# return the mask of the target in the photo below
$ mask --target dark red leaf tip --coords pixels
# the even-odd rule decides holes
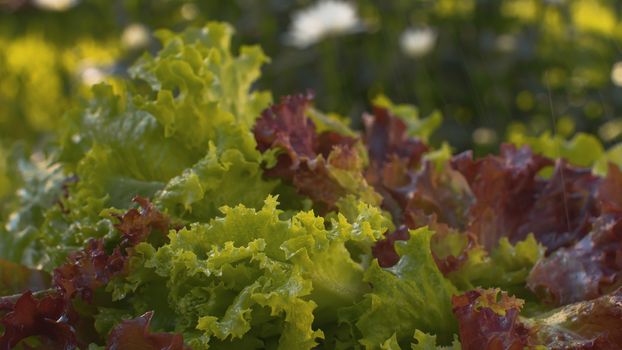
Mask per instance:
[[[168,216],[159,211],[148,199],[140,196],[136,196],[132,200],[139,205],[141,209],[133,208],[129,209],[127,212],[118,218],[120,222],[114,226],[119,230],[123,236],[122,246],[127,247],[134,246],[141,242],[146,241],[153,230],[158,230],[162,235],[166,235],[170,226],[170,220]]]
[[[4,326],[4,333],[0,338],[0,349],[5,350],[12,349],[25,339],[34,336],[39,336],[47,348],[64,349],[75,349],[78,345],[74,329],[70,323],[70,318],[67,314],[68,306],[67,302],[60,294],[52,293],[37,299],[29,291],[22,294],[12,306],[3,305],[3,309],[9,311],[0,319],[0,323]]]

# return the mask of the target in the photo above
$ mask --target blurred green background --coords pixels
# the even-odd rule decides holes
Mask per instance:
[[[123,76],[128,65],[145,50],[157,51],[157,41],[148,33],[159,28],[178,30],[210,20],[228,21],[236,28],[235,44],[259,44],[273,60],[264,69],[257,88],[272,90],[275,97],[311,89],[317,93],[317,108],[350,117],[354,126],[360,126],[360,117],[375,96],[383,93],[395,102],[416,104],[424,116],[438,109],[445,118],[433,141],[447,140],[457,149],[475,148],[481,153],[495,150],[498,143],[515,134],[537,135],[547,131],[568,137],[580,130],[596,134],[608,146],[621,140],[622,128],[622,62],[622,2],[613,0],[367,0],[338,3],[351,11],[313,12],[322,1],[251,0],[203,1],[162,0],[0,0],[0,143],[5,149],[16,140],[26,140],[26,144],[35,145],[49,139],[64,112],[77,100],[88,96],[88,86],[103,80],[113,81]],[[296,45],[295,29],[332,20],[333,29],[318,33],[309,42]],[[347,28],[334,27],[341,20],[353,25]],[[6,154],[0,147],[0,167]]]

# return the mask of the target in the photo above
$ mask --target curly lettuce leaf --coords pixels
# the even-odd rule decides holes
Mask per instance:
[[[149,312],[130,320],[126,320],[122,322],[112,330],[109,336],[107,344],[107,349],[126,349],[149,350],[159,350],[163,349],[174,350],[189,350],[190,348],[184,345],[183,336],[178,334],[160,333],[153,333],[149,331],[150,322],[153,316],[153,312]]]
[[[370,163],[371,168],[381,169],[383,164],[395,157],[405,160],[408,167],[416,166],[421,159],[424,153],[428,150],[428,146],[420,139],[409,135],[407,130],[407,126],[403,120],[397,117],[388,109],[379,106],[375,106],[372,114],[364,114],[363,119],[365,126],[365,142],[368,148]]]
[[[529,145],[533,152],[549,158],[561,158],[565,159],[571,164],[583,167],[591,167],[601,159],[605,154],[604,148],[599,140],[593,135],[582,133],[577,133],[572,139],[566,140],[562,136],[554,135],[554,136],[547,132],[537,137],[528,136],[523,134],[511,134],[508,141],[518,146]]]
[[[560,247],[571,244],[579,240],[589,232],[589,219],[596,214],[594,195],[599,179],[587,169],[568,166],[564,161],[557,161],[554,173],[549,179],[537,176],[541,170],[554,164],[552,160],[535,154],[526,146],[519,148],[509,144],[503,144],[499,156],[490,155],[481,159],[473,160],[471,152],[465,152],[454,157],[451,164],[463,174],[477,199],[470,209],[470,218],[467,230],[475,234],[479,242],[489,251],[498,244],[501,237],[507,237],[513,243],[525,239],[530,232],[551,252]]]
[[[273,190],[275,186],[274,181],[263,181],[262,176],[263,172],[256,162],[245,159],[243,154],[238,149],[228,149],[220,153],[214,144],[210,142],[207,154],[193,166],[184,170],[181,174],[171,179],[163,189],[156,194],[155,202],[165,208],[173,215],[191,221],[205,221],[217,215],[219,207],[224,203],[234,203],[241,202],[251,207],[260,208],[265,196]],[[251,186],[240,186],[244,183],[251,183]]]
[[[421,169],[415,172],[409,172],[410,182],[401,188],[394,188],[393,193],[400,193],[400,201],[406,203],[403,212],[404,222],[411,228],[423,226],[431,221],[430,216],[434,216],[434,221],[448,225],[454,228],[463,230],[468,222],[468,213],[469,207],[473,201],[473,195],[467,183],[461,174],[451,168],[448,162],[434,164],[430,161],[425,161]]]
[[[452,169],[446,161],[426,160],[419,170],[409,169],[403,159],[395,158],[389,163],[384,165],[382,172],[382,181],[380,193],[384,195],[383,206],[392,213],[395,222],[402,223],[396,231],[386,234],[385,239],[378,242],[374,248],[374,255],[378,260],[381,267],[388,267],[393,265],[400,259],[393,246],[395,240],[408,240],[407,228],[415,229],[426,225],[431,227],[437,233],[433,239],[433,245],[442,242],[448,242],[447,252],[435,251],[435,258],[439,267],[444,274],[456,269],[466,257],[465,253],[449,247],[460,245],[462,241],[473,241],[474,237],[454,231],[463,230],[468,222],[469,208],[473,200],[473,196],[469,187],[462,175],[458,172]],[[444,236],[455,234],[456,240],[452,240]]]
[[[526,280],[532,268],[544,255],[544,247],[537,242],[531,233],[526,239],[513,245],[506,237],[502,237],[496,247],[489,252],[479,245],[473,235],[456,230],[447,225],[432,221],[428,226],[435,232],[431,240],[431,250],[436,264],[445,277],[449,279],[459,290],[464,291],[470,290],[476,287],[500,287],[522,297],[534,298],[532,294],[526,287]],[[387,235],[373,247],[373,253],[382,267],[389,267],[395,265],[399,260],[399,256],[393,247],[394,242],[410,239],[406,226],[402,226]]]
[[[532,342],[548,349],[617,349],[622,342],[622,324],[620,316],[622,312],[622,289],[617,289],[611,293],[589,301],[574,303],[524,321],[530,329]]]
[[[19,345],[25,345],[29,340],[35,342],[34,347],[69,349],[76,348],[79,344],[74,330],[75,317],[68,317],[67,312],[69,308],[62,295],[54,294],[46,295],[40,298],[35,298],[31,291],[24,292],[13,304],[0,299],[0,324],[5,328],[0,338],[0,348],[7,349],[12,349]]]
[[[444,342],[449,342],[457,330],[457,326],[451,312],[451,296],[458,293],[456,289],[442,274],[436,265],[430,249],[430,243],[433,233],[426,227],[410,231],[410,240],[395,243],[400,259],[392,268],[382,269],[375,260],[365,273],[365,281],[371,284],[372,290],[355,306],[341,313],[342,322],[350,324],[362,335],[359,342],[367,348],[375,348],[395,334],[400,344],[410,341],[415,329],[436,334]]]
[[[247,171],[256,173],[263,158],[255,149],[255,142],[249,130],[257,115],[271,101],[268,93],[250,92],[251,84],[259,76],[260,66],[268,60],[258,47],[243,47],[237,57],[230,52],[231,30],[227,24],[211,23],[201,29],[190,29],[178,35],[167,32],[158,33],[164,46],[154,58],[146,54],[130,68],[130,73],[136,80],[130,83],[122,94],[118,95],[105,85],[96,86],[93,100],[80,111],[74,112],[70,130],[64,143],[65,154],[81,149],[86,152],[77,163],[77,175],[81,180],[76,191],[76,197],[105,198],[104,203],[124,208],[133,195],[153,196],[158,189],[176,193],[168,198],[168,205],[180,205],[186,210],[197,201],[202,206],[220,184],[205,184],[200,188],[166,188],[168,182],[179,183],[185,169],[203,167],[204,158],[217,158],[224,168],[219,175],[227,178],[230,160],[237,158],[235,165],[247,163]],[[262,182],[256,174],[254,183],[247,177],[248,189]],[[245,203],[243,197],[232,203],[221,202],[214,205]],[[141,88],[141,81],[147,82],[148,88]],[[129,194],[129,188],[139,192]]]
[[[500,298],[498,289],[476,289],[453,298],[454,310],[460,324],[460,337],[463,349],[525,349],[617,349],[622,339],[620,323],[622,289],[616,290],[593,300],[574,303],[530,318],[519,317],[518,313],[525,303],[521,300],[510,296],[502,291]]]
[[[163,234],[169,230],[170,222],[168,217],[156,209],[146,198],[135,198],[141,209],[131,208],[124,213],[112,210],[106,213],[120,222],[114,226],[119,232],[119,237],[105,242],[102,238],[89,240],[84,248],[71,253],[66,262],[54,270],[51,288],[46,289],[46,274],[41,271],[27,269],[21,266],[1,260],[2,267],[11,269],[11,275],[1,276],[0,289],[7,288],[20,289],[15,292],[22,292],[24,288],[29,288],[23,294],[15,296],[0,297],[0,322],[4,326],[0,342],[0,346],[10,348],[19,345],[52,348],[83,348],[87,344],[93,342],[97,343],[101,340],[94,331],[92,317],[99,312],[105,313],[105,309],[98,312],[98,306],[105,305],[108,298],[101,288],[127,271],[129,259],[135,256],[135,245],[146,241],[158,246],[165,241],[154,232]],[[142,338],[134,326],[141,320],[119,325],[115,330],[118,334],[110,337],[110,346],[126,346],[160,342],[172,337],[171,346],[183,345],[183,339],[178,335],[155,334],[151,337],[143,326]],[[148,313],[144,320],[148,324],[151,317]],[[37,297],[32,294],[32,289],[36,290]]]
[[[622,269],[622,265],[617,258],[621,247],[620,242],[622,235],[622,182],[622,172],[617,166],[610,164],[608,176],[600,181],[595,195],[600,215],[592,218],[590,232],[581,240],[570,246],[561,248],[541,260],[535,265],[528,278],[528,286],[546,301],[555,305],[562,305],[579,301],[593,299],[604,294],[620,285],[620,273]]]
[[[615,259],[620,249],[620,239],[622,235],[622,217],[603,216],[597,219],[590,234],[572,246],[565,248],[561,248],[538,262],[530,273],[528,279],[528,287],[540,296],[545,301],[554,305],[564,305],[575,302],[593,299],[620,285],[619,278],[622,268],[622,264]]]
[[[527,292],[526,287],[526,280],[532,268],[544,255],[544,248],[535,239],[531,233],[526,239],[513,245],[504,237],[500,240],[498,245],[488,254],[480,245],[469,248],[463,248],[467,257],[462,266],[446,275],[457,286],[464,291],[480,287],[489,288],[498,287],[525,298]],[[458,241],[463,239],[457,234],[445,237],[449,241]]]
[[[477,288],[462,295],[452,297],[453,311],[459,321],[460,337],[463,350],[488,350],[505,349],[516,350],[523,349],[531,345],[530,338],[530,330],[519,320],[519,312],[523,305],[523,300],[509,296],[506,292],[502,292],[499,299],[499,289],[481,289]]]
[[[250,348],[313,348],[324,335],[323,329],[331,330],[337,326],[336,310],[357,303],[370,288],[364,280],[364,266],[354,260],[348,248],[350,244],[371,246],[387,228],[389,223],[380,210],[362,203],[348,213],[349,219],[339,213],[330,223],[310,212],[301,212],[288,219],[282,219],[275,197],[269,197],[261,210],[239,206],[222,208],[223,216],[212,220],[207,224],[196,223],[169,234],[170,242],[157,249],[144,243],[135,247],[136,254],[131,258],[128,276],[111,283],[108,288],[117,302],[132,306],[132,314],[138,314],[155,308],[154,325],[159,325],[158,330],[181,332],[190,345],[197,348],[232,346],[246,346]]]
[[[212,22],[201,28],[190,28],[179,35],[165,30],[158,31],[156,35],[164,46],[156,57],[144,56],[129,70],[131,76],[146,81],[158,95],[157,99],[151,102],[145,101],[148,109],[155,111],[154,115],[165,127],[168,136],[179,133],[180,138],[187,139],[187,143],[199,143],[214,137],[200,137],[206,132],[216,132],[208,128],[197,127],[196,120],[201,126],[214,122],[205,116],[199,107],[214,105],[216,110],[227,113],[238,123],[249,129],[261,112],[271,100],[270,94],[266,92],[249,92],[251,85],[259,78],[262,64],[270,61],[259,46],[242,46],[237,56],[232,53],[231,47],[232,27],[225,23]],[[184,115],[178,115],[179,111],[188,112]]]
[[[314,96],[310,95],[283,96],[280,102],[263,111],[253,129],[258,149],[265,154],[276,153],[276,163],[267,167],[265,174],[269,177],[281,178],[296,188],[297,192],[308,197],[323,211],[332,210],[339,199],[348,195],[354,195],[371,204],[378,204],[381,198],[366,181],[363,175],[366,160],[362,146],[356,137],[346,136],[333,131],[324,131],[318,134],[314,121],[306,115]]]
[[[606,176],[608,169],[608,164],[613,163],[619,167],[622,166],[622,144],[616,144],[607,149],[602,144],[598,138],[592,135],[584,133],[577,133],[570,140],[558,135],[554,135],[546,132],[537,137],[530,136],[520,133],[511,133],[508,137],[508,141],[519,146],[525,145],[529,145],[534,152],[538,153],[550,158],[561,158],[566,160],[571,164],[584,167],[590,167],[594,173],[601,176]]]
[[[411,349],[414,350],[460,350],[462,349],[461,345],[456,336],[454,336],[454,340],[450,346],[437,346],[436,336],[432,335],[416,330],[415,333],[414,338],[416,342],[411,344]]]
[[[211,23],[202,28],[188,30],[180,34],[159,33],[164,47],[154,56],[144,55],[129,71],[134,79],[114,86],[100,84],[93,87],[92,98],[67,113],[59,143],[60,157],[51,159],[49,165],[52,184],[34,183],[25,186],[33,204],[19,203],[21,212],[11,216],[16,222],[8,227],[8,241],[21,246],[6,251],[4,257],[33,266],[43,266],[49,270],[60,263],[72,250],[79,249],[90,238],[99,238],[111,235],[111,221],[98,215],[107,207],[128,208],[135,195],[154,198],[156,205],[182,220],[208,220],[216,215],[220,206],[242,204],[252,207],[261,207],[263,199],[275,188],[276,182],[263,180],[261,164],[270,161],[271,155],[262,155],[257,149],[251,129],[255,119],[271,100],[269,93],[251,91],[251,86],[259,75],[261,66],[268,60],[258,47],[242,47],[238,54],[232,54],[230,44],[232,31],[227,24]],[[61,193],[62,182],[67,177],[75,180]],[[52,248],[46,252],[43,243]],[[61,206],[54,205],[59,199]]]

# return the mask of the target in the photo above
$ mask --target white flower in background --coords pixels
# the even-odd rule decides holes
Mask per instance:
[[[621,87],[622,87],[622,61],[619,61],[613,65],[611,73],[611,79],[614,85]]]
[[[121,41],[123,46],[129,49],[138,49],[143,48],[148,45],[150,39],[149,35],[149,31],[146,26],[140,24],[134,23],[136,24],[131,24],[125,28],[123,32],[121,37]]]
[[[492,129],[484,127],[479,128],[475,129],[472,135],[473,142],[479,145],[486,145],[495,143],[497,140],[497,133]]]
[[[45,10],[59,11],[63,11],[68,9],[78,4],[80,0],[34,0],[34,4],[35,6]]]
[[[400,45],[401,49],[407,56],[414,57],[419,57],[423,56],[432,50],[437,38],[437,34],[434,29],[427,27],[421,28],[408,28],[400,35]]]
[[[313,5],[304,9],[300,10],[293,14],[291,26],[286,38],[288,44],[301,48],[305,48],[318,42],[328,36],[354,33],[363,30],[363,26],[357,14],[355,7],[351,3],[343,1],[327,0],[321,0]]]
[[[100,83],[104,81],[107,75],[103,70],[95,66],[85,65],[80,71],[80,78],[83,84],[87,86],[91,86]]]

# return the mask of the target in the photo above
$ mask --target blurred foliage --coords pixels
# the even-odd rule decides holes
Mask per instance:
[[[480,153],[493,150],[507,134],[539,135],[547,130],[566,138],[580,131],[598,134],[607,146],[621,140],[622,124],[618,118],[622,111],[622,86],[622,64],[615,70],[615,63],[622,59],[622,3],[615,0],[368,0],[353,1],[365,29],[353,34],[331,36],[305,49],[288,46],[285,39],[295,11],[314,5],[317,0],[241,0],[219,1],[148,0],[83,0],[63,11],[43,10],[40,5],[53,0],[0,0],[0,135],[5,145],[22,138],[30,143],[42,142],[74,100],[88,93],[85,87],[105,77],[110,81],[145,49],[156,51],[155,40],[136,44],[128,30],[134,23],[149,31],[159,28],[179,30],[191,25],[201,25],[208,20],[223,20],[233,24],[237,32],[235,44],[260,44],[272,60],[264,69],[258,88],[271,90],[277,96],[312,89],[317,93],[317,108],[349,116],[355,126],[360,124],[360,117],[375,97],[383,93],[397,103],[414,103],[422,116],[438,110],[444,115],[443,124],[432,140],[447,140],[458,149],[474,148]],[[431,51],[414,57],[400,48],[400,36],[407,28],[432,28],[436,34]]]

